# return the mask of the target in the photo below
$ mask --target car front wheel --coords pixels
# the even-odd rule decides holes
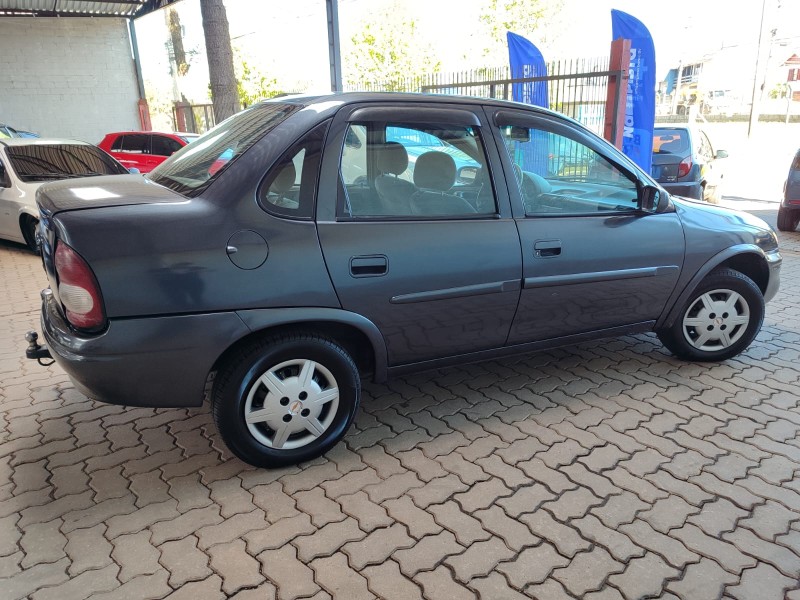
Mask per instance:
[[[680,315],[672,326],[657,332],[659,339],[674,354],[680,358],[692,361],[722,361],[737,355],[749,346],[759,331],[763,322],[765,303],[760,289],[749,277],[735,270],[724,268],[711,272],[693,292],[681,310]]]
[[[795,231],[800,223],[800,209],[794,210],[783,207],[780,207],[778,213],[777,222],[777,226],[780,231],[789,232]]]
[[[310,460],[326,452],[344,436],[354,417],[360,400],[360,378],[355,364],[347,352],[332,340],[309,333],[298,333],[266,337],[241,349],[228,359],[218,373],[212,398],[212,412],[217,427],[228,448],[243,461],[258,467],[275,468]]]

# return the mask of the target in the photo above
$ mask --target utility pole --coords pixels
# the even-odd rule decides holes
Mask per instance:
[[[329,57],[331,85],[331,92],[342,92],[342,80],[341,59],[339,35],[338,8],[338,0],[326,0],[327,25],[328,33]]]
[[[754,129],[759,117],[759,108],[757,105],[760,98],[759,76],[762,45],[762,40],[764,24],[764,20],[766,7],[766,0],[762,0],[762,7],[755,67],[750,115],[748,129],[748,137],[751,137]]]

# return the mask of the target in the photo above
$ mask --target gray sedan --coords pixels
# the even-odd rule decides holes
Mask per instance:
[[[358,93],[317,97],[293,97],[258,104],[225,121],[145,176],[127,175],[49,183],[38,192],[43,260],[50,286],[43,292],[42,326],[47,349],[31,338],[29,357],[53,356],[86,395],[110,403],[162,407],[198,406],[207,398],[223,439],[238,457],[256,466],[274,467],[310,460],[331,448],[345,434],[357,411],[362,379],[381,381],[398,374],[478,361],[606,336],[654,331],[673,354],[690,361],[721,361],[739,354],[751,343],[761,327],[766,302],[777,293],[781,260],[775,234],[766,223],[747,214],[674,198],[613,147],[577,123],[552,112],[518,104],[475,98]]]

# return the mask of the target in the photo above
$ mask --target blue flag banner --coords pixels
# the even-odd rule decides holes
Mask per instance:
[[[629,78],[627,87],[622,146],[623,152],[645,171],[650,174],[652,159],[652,143],[655,115],[655,51],[652,38],[648,30],[639,20],[628,14],[617,10],[612,10],[612,39],[631,39]]]
[[[507,32],[511,77],[515,78],[543,77],[547,75],[546,66],[543,56],[536,46],[525,38],[509,31]],[[547,80],[527,83],[512,84],[512,100],[546,108],[549,108]]]

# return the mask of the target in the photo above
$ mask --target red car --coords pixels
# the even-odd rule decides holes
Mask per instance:
[[[141,132],[130,131],[110,133],[97,145],[110,154],[127,168],[136,168],[142,173],[148,173],[174,153],[198,137],[198,134],[185,133]]]

